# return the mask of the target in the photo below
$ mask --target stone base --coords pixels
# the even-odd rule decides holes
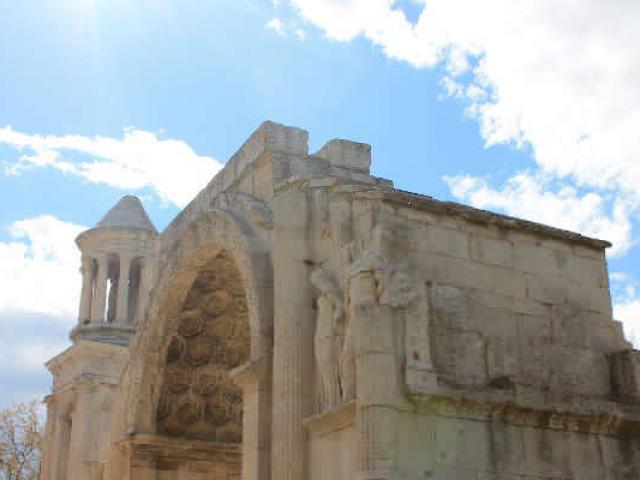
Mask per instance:
[[[92,323],[84,325],[78,325],[70,332],[70,338],[74,343],[81,339],[85,340],[89,340],[102,343],[109,343],[124,346],[128,346],[131,339],[135,332],[135,327],[123,325],[121,326],[110,323]]]
[[[128,475],[131,480],[142,479],[148,471],[153,472],[174,472],[187,478],[219,478],[240,479],[242,462],[241,445],[184,439],[152,434],[137,434],[121,442],[120,447],[129,453],[131,470]]]

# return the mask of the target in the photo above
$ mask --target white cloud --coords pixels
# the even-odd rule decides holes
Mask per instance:
[[[636,296],[623,299],[613,305],[614,309],[614,318],[622,322],[625,335],[625,338],[633,344],[635,349],[640,348],[640,297]]]
[[[383,48],[384,52],[391,58],[408,61],[417,66],[426,66],[435,64],[438,60],[438,52],[426,47],[421,40],[419,33],[407,19],[401,10],[392,8],[392,2],[388,0],[354,0],[346,1],[324,0],[290,0],[304,19],[324,30],[329,38],[341,41],[349,41],[359,35],[364,36]]]
[[[283,22],[282,22],[279,18],[275,17],[271,19],[265,24],[265,27],[274,31],[280,36],[284,37],[286,35]]]
[[[90,137],[75,135],[34,135],[16,131],[10,125],[0,129],[0,144],[6,144],[20,153],[19,157],[6,168],[7,173],[19,174],[25,169],[37,167],[50,167],[66,173],[79,176],[91,182],[104,184],[124,190],[134,190],[148,187],[153,189],[160,198],[182,207],[220,170],[221,164],[213,158],[196,154],[184,141],[160,137],[157,133],[131,128],[124,130],[122,139],[102,136]]]
[[[614,272],[610,276],[612,291],[613,309],[615,318],[623,323],[626,338],[634,344],[635,348],[640,348],[640,297],[637,283],[633,278],[626,274],[619,272]]]
[[[80,255],[74,241],[76,236],[88,227],[62,221],[52,216],[47,215],[13,222],[9,228],[11,240],[0,244],[0,314],[13,314],[36,313],[55,317],[67,323],[77,315],[81,278],[78,272]]]
[[[416,23],[411,23],[392,0],[290,0],[302,17],[323,30],[330,39],[346,41],[361,35],[382,48],[386,55],[419,68],[445,65],[442,81],[445,92],[466,102],[467,112],[478,120],[481,132],[488,146],[501,143],[531,146],[538,170],[534,176],[563,182],[571,188],[591,189],[597,198],[565,192],[561,185],[553,203],[563,211],[584,208],[592,201],[598,204],[595,215],[579,210],[577,220],[566,218],[554,223],[565,228],[579,228],[583,232],[603,232],[603,226],[619,221],[613,240],[627,242],[629,215],[637,212],[640,205],[640,87],[640,2],[629,0],[569,0],[562,2],[550,0],[422,0],[422,13]],[[531,198],[530,192],[514,188],[516,177],[493,191],[492,195],[507,195],[512,203],[508,211],[544,221],[539,212],[514,207]],[[611,195],[614,213],[607,216],[601,199]],[[485,186],[482,195],[489,195],[490,187]],[[543,197],[548,200],[553,193],[545,192]],[[547,187],[541,185],[539,195]]]
[[[8,228],[9,240],[0,244],[0,335],[4,339],[3,346],[4,359],[0,368],[0,384],[7,387],[0,401],[0,406],[47,393],[50,376],[42,366],[45,361],[64,350],[69,344],[68,335],[77,318],[81,277],[79,273],[80,253],[75,244],[75,237],[88,227],[63,221],[50,215],[45,215],[12,222]]]
[[[299,40],[301,41],[305,40],[306,36],[306,31],[301,28],[296,28],[294,31],[294,33]]]
[[[18,367],[25,370],[33,370],[42,368],[43,364],[56,355],[60,353],[66,348],[67,344],[51,343],[43,341],[39,342],[31,341],[18,346],[12,358],[20,360]]]
[[[454,196],[478,208],[502,210],[511,215],[528,219],[560,228],[581,232],[586,235],[611,241],[613,246],[609,253],[613,256],[625,253],[631,245],[631,223],[629,219],[629,209],[624,203],[618,202],[608,211],[608,200],[597,193],[592,192],[581,194],[573,188],[566,186],[556,189],[551,188],[544,179],[538,178],[528,173],[519,173],[510,178],[501,189],[492,189],[485,180],[470,176],[444,177]]]
[[[50,375],[43,366],[44,362],[66,349],[70,344],[68,334],[74,322],[61,322],[59,317],[38,313],[5,313],[0,310],[0,334],[3,339],[3,360],[0,365],[0,384],[4,387],[0,397],[0,408],[16,402],[20,402],[34,398],[42,398],[50,389],[51,379]]]

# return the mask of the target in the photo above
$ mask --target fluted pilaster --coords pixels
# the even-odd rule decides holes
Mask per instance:
[[[273,432],[272,461],[272,480],[305,480],[306,444],[303,419],[311,413],[311,385],[313,358],[313,335],[314,315],[311,286],[309,281],[308,216],[307,194],[294,185],[279,194],[275,203],[275,229],[273,257],[274,263],[274,329]]]
[[[108,262],[106,256],[98,258],[98,269],[96,281],[95,295],[93,299],[93,304],[91,310],[91,317],[92,323],[102,323],[105,319],[105,310],[107,289],[108,273]]]
[[[80,324],[91,318],[91,304],[92,300],[91,296],[92,284],[92,259],[83,255],[81,262],[81,266],[80,271],[82,275],[82,286],[78,320]]]
[[[116,323],[121,324],[128,324],[129,310],[130,284],[129,286],[130,270],[132,259],[130,256],[120,256],[120,267],[118,281],[116,313]]]

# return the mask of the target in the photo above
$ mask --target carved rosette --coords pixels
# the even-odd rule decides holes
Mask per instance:
[[[175,333],[168,342],[166,350],[164,380],[156,412],[158,432],[169,435],[231,443],[239,443],[242,439],[242,391],[229,377],[229,370],[246,362],[249,358],[250,336],[247,303],[239,274],[229,254],[223,251],[201,270],[187,296],[182,311],[174,320],[173,329]]]

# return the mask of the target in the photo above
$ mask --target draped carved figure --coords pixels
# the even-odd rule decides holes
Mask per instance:
[[[316,326],[314,336],[314,351],[319,380],[320,390],[318,399],[321,410],[339,404],[342,399],[342,392],[340,374],[340,359],[345,337],[345,315],[343,303],[343,296],[334,279],[327,271],[321,268],[316,268],[312,273],[310,279],[314,287],[318,290]]]

